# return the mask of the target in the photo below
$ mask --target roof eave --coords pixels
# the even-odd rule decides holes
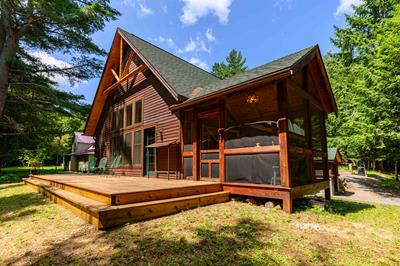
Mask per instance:
[[[230,86],[224,89],[201,96],[197,98],[191,99],[178,104],[172,105],[170,108],[171,111],[176,111],[183,108],[191,106],[195,104],[221,96],[231,92],[240,90],[245,88],[249,85],[253,83],[260,82],[266,82],[290,76],[292,73],[291,68],[287,68],[280,70],[260,77],[243,82]]]

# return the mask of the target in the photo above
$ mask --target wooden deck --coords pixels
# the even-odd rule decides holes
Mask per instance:
[[[223,192],[221,183],[210,182],[179,180],[168,180],[152,178],[96,175],[36,175],[24,180],[26,184],[55,202],[63,206],[100,229],[118,225],[132,221],[138,221],[170,214],[185,209],[228,201],[230,192]]]

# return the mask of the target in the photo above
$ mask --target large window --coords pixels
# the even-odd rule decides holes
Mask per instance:
[[[120,109],[119,111],[118,118],[118,128],[123,128],[124,126],[124,109]]]
[[[142,123],[142,100],[139,100],[135,102],[135,117],[134,122],[135,124],[139,124]]]
[[[132,104],[128,104],[130,105],[126,106],[125,111],[125,127],[128,127],[132,125]]]
[[[185,111],[184,114],[183,132],[184,132],[183,136],[184,146],[184,151],[189,151],[189,152],[193,150],[193,136],[192,132],[193,122],[193,111]]]
[[[123,153],[123,164],[129,166],[133,165],[132,164],[132,133],[127,133],[129,134],[125,134],[124,138]]]
[[[142,131],[140,130],[134,132],[134,153],[133,164],[136,165],[141,165],[142,161]]]
[[[114,111],[112,113],[112,130],[115,130],[117,127],[117,113],[118,112]]]

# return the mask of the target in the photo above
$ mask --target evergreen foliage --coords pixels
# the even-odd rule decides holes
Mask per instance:
[[[247,66],[245,66],[246,60],[246,58],[243,58],[241,52],[234,49],[233,49],[226,58],[226,64],[223,62],[218,63],[214,63],[213,67],[212,68],[212,73],[218,77],[218,78],[223,79],[230,77],[243,72],[247,70]]]

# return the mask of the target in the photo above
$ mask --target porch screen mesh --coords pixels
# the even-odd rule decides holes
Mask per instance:
[[[274,154],[258,154],[228,155],[225,157],[226,167],[226,182],[245,183],[259,184],[263,184],[280,185],[280,171],[279,166],[280,166],[278,153]]]
[[[191,180],[193,177],[193,158],[191,157],[186,157],[183,159],[184,177],[186,179],[187,179]]]
[[[295,186],[304,185],[310,183],[310,179],[308,173],[309,173],[308,169],[309,161],[308,157],[301,155],[294,154],[290,154],[289,158],[290,172],[292,181],[292,185]]]

